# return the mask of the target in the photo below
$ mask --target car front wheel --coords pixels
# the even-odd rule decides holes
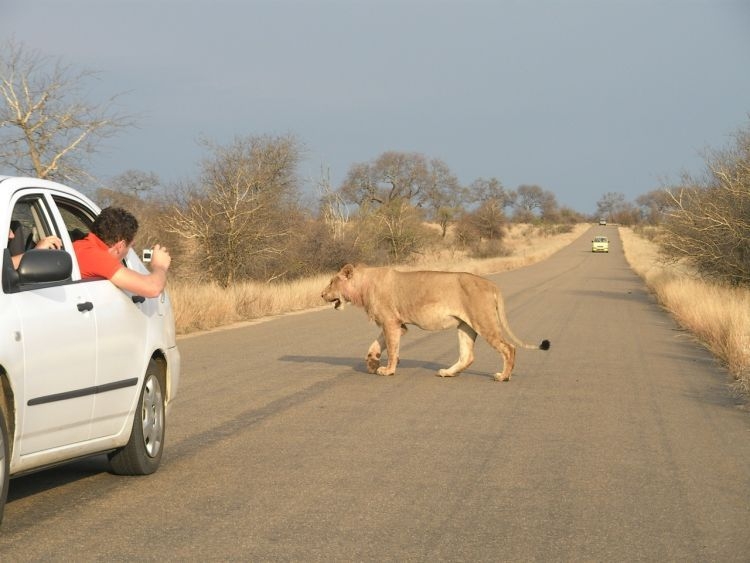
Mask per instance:
[[[111,468],[114,473],[124,475],[144,475],[154,473],[159,466],[163,450],[166,423],[164,394],[162,382],[156,362],[152,360],[149,363],[140,397],[139,407],[136,412],[130,438],[126,446],[114,452],[109,456]]]

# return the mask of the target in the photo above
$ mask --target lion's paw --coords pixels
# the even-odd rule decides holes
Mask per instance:
[[[506,382],[510,380],[510,374],[506,375],[508,376],[503,376],[503,374],[501,373],[496,373],[494,377],[495,380],[498,381],[502,382]]]
[[[451,373],[449,370],[445,369],[439,369],[439,370],[436,375],[440,377],[453,377],[458,374],[454,373]]]
[[[379,367],[376,371],[377,375],[384,376],[391,376],[395,375],[395,371],[396,370],[389,372],[387,367]]]
[[[376,373],[380,367],[380,362],[378,358],[372,357],[366,357],[366,363],[368,372],[372,374]]]

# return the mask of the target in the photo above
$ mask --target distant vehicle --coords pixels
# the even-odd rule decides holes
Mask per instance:
[[[604,252],[608,253],[609,249],[609,242],[607,237],[603,236],[596,236],[592,241],[592,252]]]
[[[606,219],[602,218],[599,221],[599,225],[604,226],[608,225]]]
[[[113,473],[132,475],[152,474],[158,467],[163,453],[167,413],[177,391],[180,372],[180,357],[176,342],[173,311],[167,291],[152,299],[122,291],[105,278],[81,279],[72,242],[87,233],[100,209],[80,192],[58,183],[38,179],[0,176],[0,247],[2,254],[0,304],[0,443],[0,522],[11,477],[90,455],[107,453]],[[62,240],[62,249],[35,249],[37,241],[53,234]],[[123,261],[127,267],[144,273],[148,272],[132,248]],[[16,269],[12,256],[22,256]]]

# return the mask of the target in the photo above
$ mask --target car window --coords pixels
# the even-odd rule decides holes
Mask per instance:
[[[0,242],[4,241],[2,264],[2,289],[4,293],[31,290],[42,286],[38,283],[26,284],[20,283],[16,271],[17,263],[13,263],[14,257],[19,260],[42,239],[49,236],[61,236],[53,217],[48,202],[42,194],[37,193],[30,195],[24,195],[14,202],[10,222],[7,229],[0,236]],[[46,283],[54,285],[67,282],[71,279],[61,277],[56,281]],[[65,275],[60,271],[61,276]]]
[[[94,219],[91,210],[85,208],[73,201],[59,197],[53,198],[70,237],[71,241],[76,241],[86,236],[89,232]]]
[[[15,203],[11,217],[11,228],[14,232],[14,236],[24,239],[15,241],[15,246],[20,249],[27,250],[34,247],[38,241],[47,236],[53,235],[60,236],[51,221],[49,211],[41,195],[24,196]]]

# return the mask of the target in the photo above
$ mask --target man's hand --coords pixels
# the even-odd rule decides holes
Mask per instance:
[[[39,249],[62,249],[62,243],[61,239],[55,236],[48,236],[38,241],[34,248]]]
[[[153,247],[153,251],[151,261],[151,270],[160,269],[166,271],[169,267],[171,263],[171,257],[168,252],[166,248],[157,244]]]

